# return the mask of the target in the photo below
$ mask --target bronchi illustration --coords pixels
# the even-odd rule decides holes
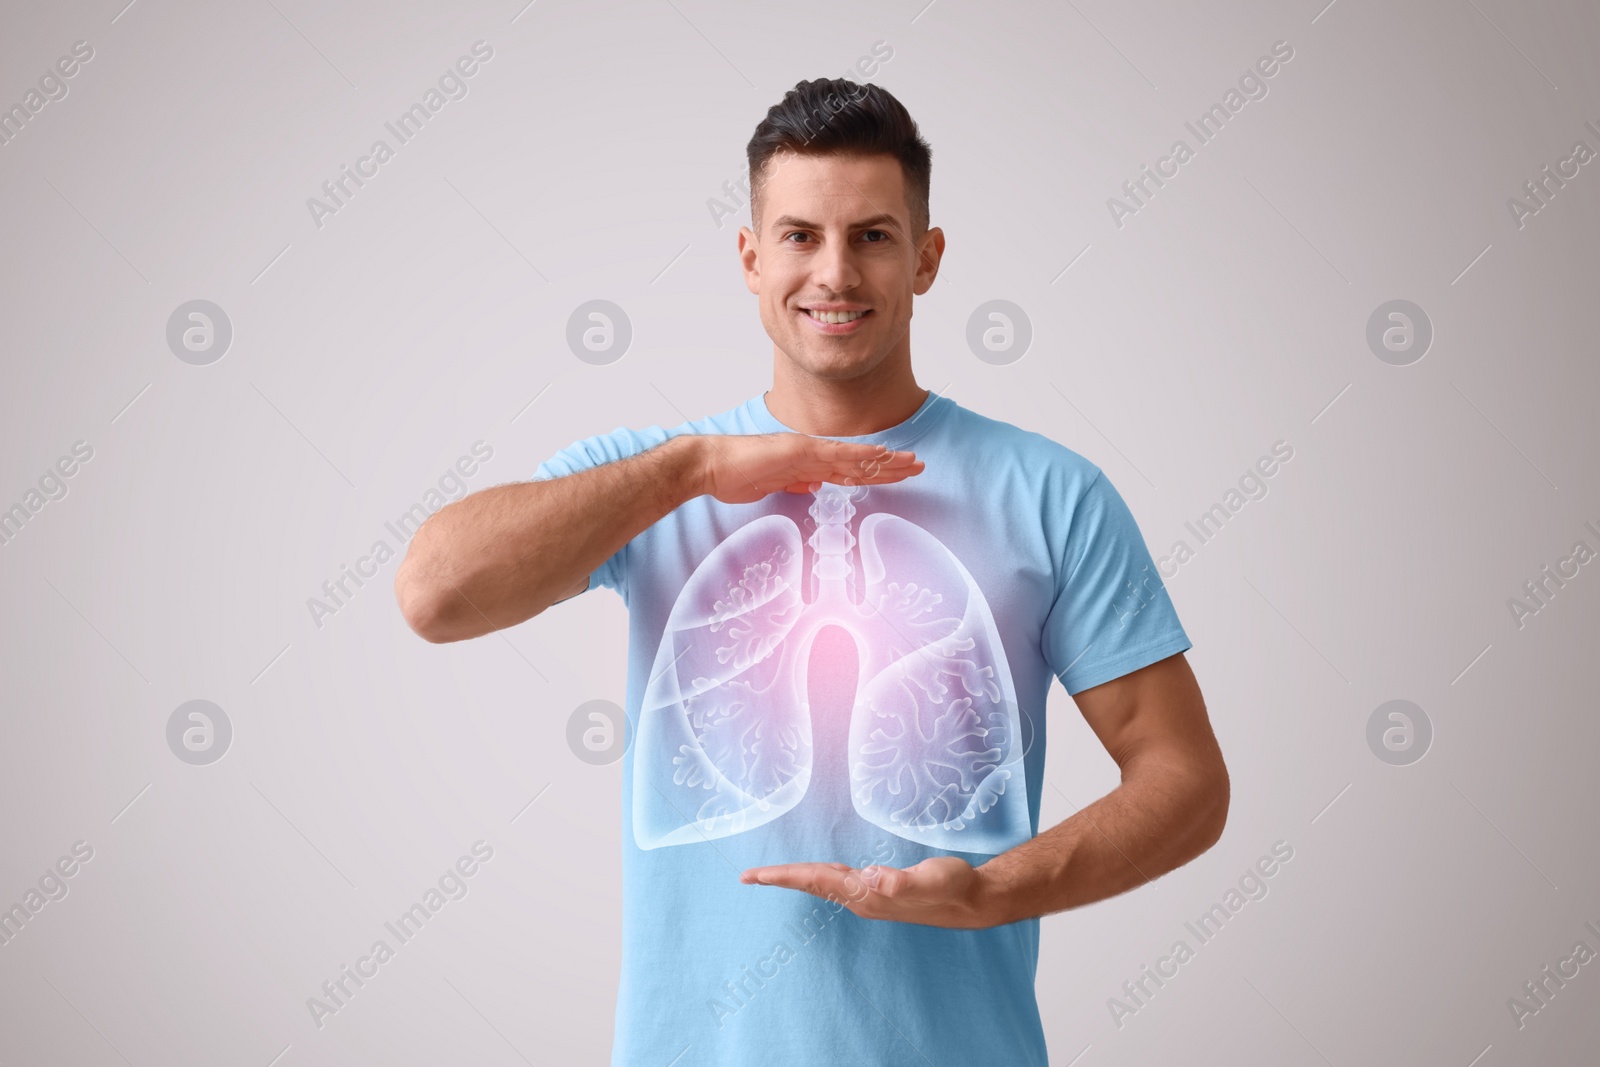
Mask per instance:
[[[634,752],[634,835],[641,849],[708,841],[754,829],[795,809],[813,777],[812,717],[806,691],[811,645],[824,626],[838,625],[854,639],[860,664],[848,735],[848,768],[824,768],[824,773],[848,773],[852,806],[860,817],[903,838],[941,849],[985,853],[1000,852],[1031,837],[1018,706],[1006,657],[987,602],[968,571],[940,540],[910,520],[883,512],[867,515],[854,535],[855,503],[867,490],[823,484],[813,494],[809,595],[803,595],[805,555],[799,525],[784,515],[767,515],[738,528],[697,565],[670,612],[644,694]],[[857,577],[851,554],[858,541],[861,574]]]

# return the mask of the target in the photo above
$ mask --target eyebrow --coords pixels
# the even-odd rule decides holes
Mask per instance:
[[[851,223],[848,229],[860,229],[872,227],[890,227],[898,231],[904,227],[893,215],[884,213]],[[800,218],[796,216],[785,214],[774,220],[771,229],[794,228],[812,230],[823,229],[821,225]]]

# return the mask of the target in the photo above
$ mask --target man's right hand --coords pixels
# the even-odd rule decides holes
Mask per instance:
[[[895,483],[920,473],[925,467],[910,451],[889,451],[884,446],[842,442],[793,432],[756,435],[703,435],[693,438],[699,450],[701,492],[725,503],[751,503],[777,491],[808,494],[823,482],[844,485],[871,485]]]
[[[874,485],[900,481],[923,471],[913,453],[792,433],[759,435],[681,435],[638,455],[557,478],[498,486],[476,492],[439,510],[418,529],[396,574],[395,591],[403,614],[413,630],[431,642],[464,640],[519,623],[586,589],[590,574],[633,537],[688,500],[708,494],[725,503],[750,503],[780,491],[807,493],[820,483]]]

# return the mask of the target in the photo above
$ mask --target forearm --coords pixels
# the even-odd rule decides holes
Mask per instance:
[[[1120,786],[1055,826],[977,868],[981,910],[997,924],[1040,916],[1098,901],[1137,887],[1197,857],[1217,841],[1227,814],[1228,792],[1226,773],[1153,761],[1142,766],[1128,766]]]
[[[520,623],[581,588],[581,582],[627,542],[687,500],[702,493],[699,443],[686,434],[638,455],[559,478],[492,487],[441,508],[421,526],[396,574],[396,595],[409,625],[429,641],[458,641]]]

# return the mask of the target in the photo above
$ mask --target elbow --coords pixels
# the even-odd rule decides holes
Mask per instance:
[[[437,644],[460,640],[463,636],[452,623],[453,590],[446,591],[444,583],[429,580],[419,573],[412,554],[408,554],[397,571],[395,581],[395,596],[403,618],[410,629],[426,641]]]
[[[454,633],[444,621],[439,613],[415,609],[410,611],[402,611],[407,623],[414,633],[429,643],[440,644],[461,640],[464,635]]]
[[[1202,851],[1207,851],[1219,842],[1224,832],[1230,807],[1231,793],[1228,772],[1219,757],[1215,771],[1208,779],[1200,806],[1205,813],[1202,823]]]

